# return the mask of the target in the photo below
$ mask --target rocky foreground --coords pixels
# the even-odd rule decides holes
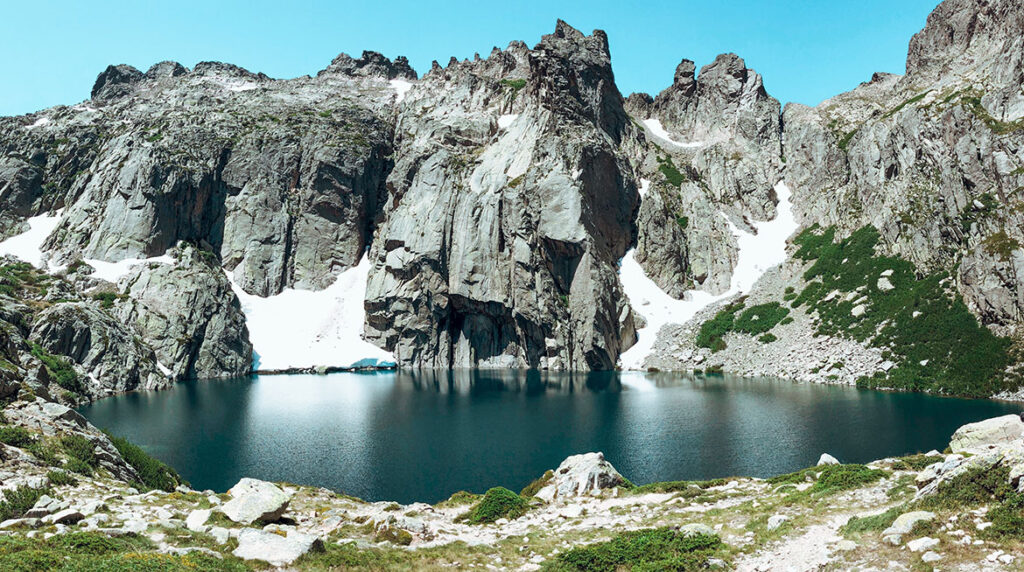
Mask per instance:
[[[894,569],[1019,569],[1024,563],[1024,423],[1014,414],[960,427],[946,451],[877,460],[866,465],[843,464],[825,453],[817,466],[768,479],[733,477],[701,482],[678,481],[635,486],[597,452],[570,457],[518,494],[498,486],[481,495],[461,491],[439,504],[368,502],[324,489],[244,479],[225,493],[191,490],[170,470],[121,440],[101,438],[72,409],[40,400],[7,406],[0,473],[5,498],[0,507],[0,570],[91,570],[410,569],[473,568],[535,570],[682,570],[712,568],[741,570]]]

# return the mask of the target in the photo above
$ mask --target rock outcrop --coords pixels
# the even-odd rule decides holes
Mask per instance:
[[[554,470],[550,479],[534,496],[550,503],[556,500],[563,500],[590,494],[595,494],[602,490],[622,486],[627,482],[619,472],[605,459],[603,454],[599,452],[571,456],[566,459]]]
[[[616,264],[635,238],[636,188],[619,144],[631,129],[612,75],[606,38],[601,31],[587,37],[560,21],[555,33],[544,37],[532,51],[518,43],[481,61],[454,63],[426,74],[400,105],[396,129],[396,165],[388,180],[388,204],[370,252],[373,263],[367,290],[367,338],[393,352],[400,365],[419,367],[525,367],[551,369],[610,369],[631,341],[620,334],[631,326],[631,314],[616,277]]]

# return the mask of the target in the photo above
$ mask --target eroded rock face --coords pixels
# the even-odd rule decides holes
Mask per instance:
[[[585,36],[561,21],[554,34],[545,37],[532,51],[517,43],[483,61],[457,63],[430,71],[401,103],[396,130],[396,149],[399,158],[389,179],[389,201],[371,251],[372,266],[367,293],[367,337],[393,353],[400,364],[417,367],[527,367],[557,369],[611,369],[627,342],[619,335],[632,318],[617,281],[615,265],[635,238],[636,188],[618,144],[631,128],[614,84],[604,33]]]
[[[1019,415],[1008,415],[962,426],[956,431],[951,440],[950,447],[953,453],[978,452],[1001,446],[1024,439],[1024,422]]]
[[[91,397],[100,397],[113,393],[121,393],[137,389],[154,389],[168,386],[172,380],[159,371],[154,351],[135,335],[134,331],[108,313],[100,310],[97,302],[57,303],[36,316],[30,338],[51,353],[67,357],[84,368],[89,374],[89,380],[84,385]]]
[[[212,253],[184,244],[176,253],[176,263],[172,265],[155,263],[139,265],[118,283],[128,297],[119,310],[122,315],[154,349],[158,362],[169,371],[168,376],[178,379],[240,376],[249,372],[252,364],[252,347],[240,305],[223,270]]]

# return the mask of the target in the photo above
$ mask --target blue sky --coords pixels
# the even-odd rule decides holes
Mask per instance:
[[[536,0],[496,2],[396,0],[270,2],[265,0],[90,1],[72,0],[5,3],[0,20],[0,73],[0,115],[22,114],[57,104],[72,104],[87,99],[96,75],[109,63],[127,63],[142,69],[167,58],[190,67],[203,59],[229,62],[279,78],[317,73],[341,51],[356,55],[369,48],[391,57],[405,54],[420,74],[436,59],[444,65],[452,55],[463,59],[520,38],[532,47],[561,18],[587,33],[596,28],[608,31],[617,83],[623,92],[646,91],[653,94],[670,84],[676,64],[684,57],[705,65],[721,52],[736,52],[764,76],[766,89],[779,100],[813,104],[868,80],[874,71],[903,73],[908,39],[922,27],[938,0],[693,0],[630,2],[619,0],[562,1]]]

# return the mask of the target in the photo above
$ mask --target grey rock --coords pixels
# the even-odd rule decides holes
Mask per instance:
[[[831,455],[827,453],[823,453],[820,457],[817,463],[817,466],[828,465],[837,465],[841,463],[835,458]]]
[[[568,457],[553,472],[552,479],[536,493],[535,497],[549,502],[558,499],[569,498],[592,494],[604,489],[613,488],[621,485],[626,482],[622,476],[604,457],[602,453],[588,453]]]
[[[198,509],[191,512],[185,520],[186,527],[190,530],[196,532],[204,532],[207,528],[206,523],[212,514],[212,510],[208,509]]]
[[[973,452],[983,451],[995,447],[1008,444],[1024,438],[1024,422],[1019,415],[1011,414],[965,425],[957,429],[950,442],[950,448],[954,453]]]
[[[935,519],[935,514],[927,511],[914,511],[902,514],[882,533],[883,536],[896,535],[904,535],[910,533],[916,524],[920,522],[929,522]]]

